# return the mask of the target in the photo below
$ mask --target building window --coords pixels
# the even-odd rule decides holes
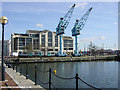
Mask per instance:
[[[73,43],[73,40],[69,40],[69,43]]]
[[[39,48],[39,39],[33,39],[33,48],[34,50],[38,50]]]
[[[52,47],[52,43],[48,43],[48,46],[51,47]]]
[[[41,35],[41,47],[45,47],[45,35]]]
[[[32,44],[32,38],[26,38],[26,46],[31,46]]]
[[[48,32],[48,37],[52,37],[52,32]]]
[[[26,48],[24,47],[19,47],[19,50],[24,50]]]
[[[58,35],[55,35],[55,47],[58,47]]]
[[[69,44],[69,47],[73,47],[73,44]]]
[[[69,50],[73,50],[73,48],[69,48]]]
[[[19,46],[25,46],[25,38],[19,38]]]
[[[17,50],[18,48],[17,49],[18,45],[18,38],[14,38],[14,50]]]
[[[68,47],[68,44],[64,44],[64,47]]]
[[[53,49],[48,49],[48,51],[53,51]]]
[[[67,41],[65,38],[64,43],[68,43],[68,39]]]
[[[19,46],[25,46],[25,43],[19,43]]]
[[[30,34],[31,37],[39,37],[39,34]]]
[[[55,49],[55,51],[58,51],[58,49]]]
[[[64,48],[64,50],[70,50],[68,48]]]
[[[52,42],[52,39],[48,39],[48,42]]]
[[[48,32],[48,46],[51,47],[52,47],[52,32]]]

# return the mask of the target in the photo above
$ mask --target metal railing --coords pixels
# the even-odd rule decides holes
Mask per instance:
[[[7,90],[12,90],[6,82],[5,85],[7,88]]]
[[[76,75],[73,77],[63,77],[59,76],[52,71],[50,67],[49,70],[45,71],[40,70],[37,68],[37,64],[35,64],[34,69],[34,77],[35,75],[34,80],[35,84],[33,85],[38,85],[37,80],[37,76],[38,78],[37,73],[38,71],[42,73],[48,73],[49,74],[48,78],[49,78],[48,82],[43,82],[39,80],[39,83],[49,85],[49,90],[51,90],[51,86],[57,89],[58,89],[52,82],[52,77],[51,79],[52,75],[53,75],[58,78],[60,79],[69,80],[75,79],[76,81],[76,90],[78,90],[79,86],[78,88],[79,84],[79,82],[78,84],[79,80],[90,87],[97,90],[101,90],[101,89],[93,86],[88,83],[80,78],[77,72]],[[28,70],[27,72],[28,67],[28,63],[26,63],[26,76],[25,74],[27,80],[29,76],[28,75]],[[11,65],[13,66],[13,71],[15,68],[14,67],[16,66],[16,72],[17,70],[17,64],[15,65],[16,64]],[[19,70],[20,68],[20,75],[22,75],[22,73],[21,69],[22,71],[21,67],[23,66],[20,66]],[[22,63],[21,62],[21,64],[22,64]]]

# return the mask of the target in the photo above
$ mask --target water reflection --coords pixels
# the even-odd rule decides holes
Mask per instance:
[[[118,86],[118,62],[116,61],[107,61],[109,62],[103,61],[105,62],[101,61],[102,62],[98,61],[100,62],[63,62],[47,63],[39,63],[37,64],[38,68],[36,69],[46,71],[50,69],[48,68],[52,68],[52,71],[56,70],[57,72],[55,73],[59,76],[66,77],[71,77],[75,76],[76,73],[78,73],[80,78],[84,80],[90,84],[96,87],[103,88],[117,88]],[[58,88],[75,88],[75,79],[73,80],[65,80],[57,78],[53,75],[52,76],[52,83]],[[42,84],[39,82],[48,82],[48,73],[43,73],[38,71],[37,74],[37,83],[38,83],[42,86],[47,88],[49,86],[47,85]],[[32,63],[28,65],[28,74],[30,79],[34,81],[34,65],[36,65]],[[79,87],[86,88],[88,88],[88,86],[83,83],[80,80],[79,83]],[[26,68],[25,64],[22,64],[22,72],[25,76],[25,68]]]

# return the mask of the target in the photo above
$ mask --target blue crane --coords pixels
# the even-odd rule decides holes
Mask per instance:
[[[75,56],[79,56],[81,54],[78,54],[77,47],[77,35],[80,35],[80,30],[82,30],[87,20],[90,13],[92,9],[92,6],[84,15],[80,20],[77,19],[72,30],[72,36],[75,36],[75,54],[72,55]]]
[[[62,34],[64,34],[64,31],[67,27],[70,21],[71,17],[72,16],[75,5],[76,4],[74,4],[67,13],[64,17],[61,17],[58,25],[56,29],[56,35],[59,35],[60,37],[60,51],[58,56],[64,56],[63,52],[62,51]]]

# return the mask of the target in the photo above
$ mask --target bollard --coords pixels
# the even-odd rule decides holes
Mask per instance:
[[[35,85],[37,85],[37,64],[35,64]]]
[[[55,75],[56,74],[56,70],[54,70]]]
[[[49,90],[51,90],[51,68],[49,68]]]
[[[28,79],[28,69],[27,71],[28,67],[28,63],[26,63],[26,79]]]
[[[76,90],[78,90],[78,74],[76,72],[76,78],[75,76],[76,80]]]

